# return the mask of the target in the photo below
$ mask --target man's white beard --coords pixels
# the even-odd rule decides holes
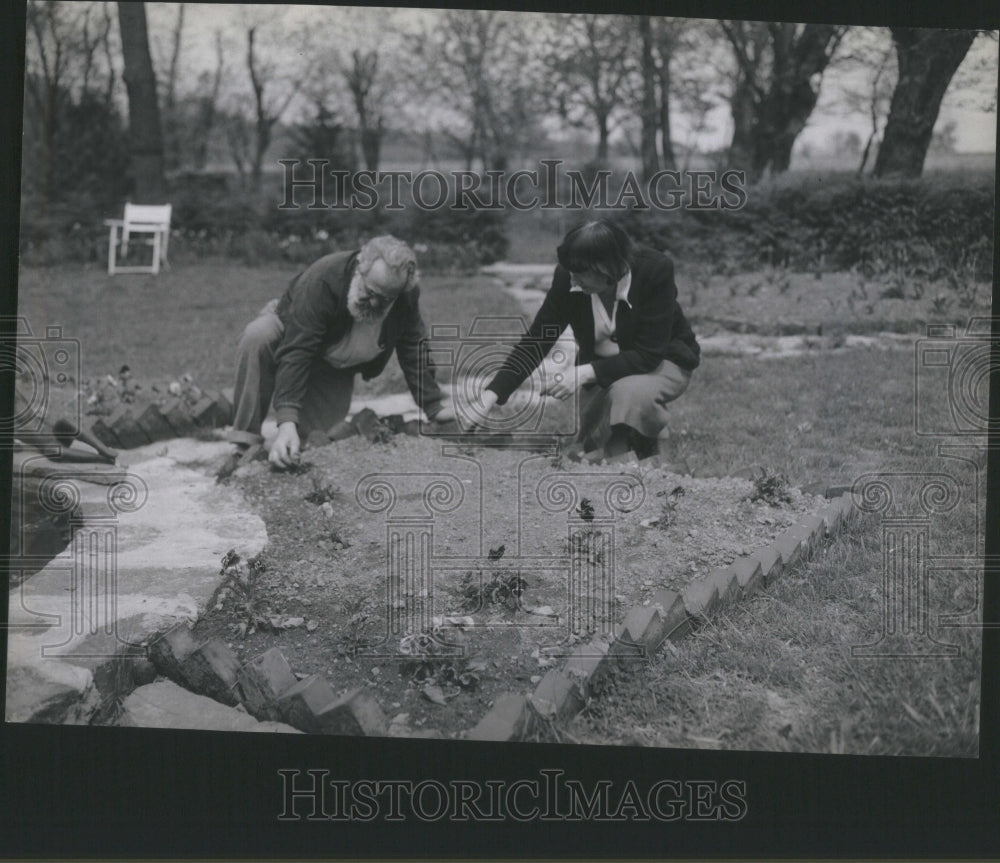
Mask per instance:
[[[350,314],[355,320],[364,323],[370,322],[378,318],[383,313],[381,309],[371,307],[366,300],[367,289],[363,277],[359,272],[355,272],[352,276],[347,296],[347,307]]]

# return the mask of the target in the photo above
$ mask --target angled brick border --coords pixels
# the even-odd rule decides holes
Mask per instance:
[[[507,693],[497,698],[492,708],[467,735],[465,739],[504,742],[523,740],[547,722],[570,719],[580,711],[595,690],[595,682],[615,663],[622,667],[624,659],[653,656],[666,640],[677,641],[692,633],[720,610],[728,609],[774,583],[782,572],[811,557],[826,541],[842,530],[858,516],[848,487],[827,486],[824,494],[831,501],[820,511],[787,528],[768,545],[726,566],[715,568],[705,576],[690,583],[681,593],[666,588],[655,593],[650,604],[632,607],[615,630],[615,637],[610,644],[597,639],[575,648],[561,669],[550,669],[529,695]],[[638,462],[643,465],[666,465],[658,455]],[[620,456],[607,463],[628,462],[629,458]]]
[[[386,718],[374,696],[363,687],[357,687],[338,697],[326,679],[316,673],[298,680],[280,650],[272,648],[241,665],[234,652],[218,637],[200,644],[193,638],[189,624],[182,622],[150,640],[148,657],[160,672],[186,689],[230,706],[242,705],[250,715],[261,721],[278,720],[308,733],[365,736],[386,736],[388,729]]]

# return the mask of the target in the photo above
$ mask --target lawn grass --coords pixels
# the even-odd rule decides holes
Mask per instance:
[[[194,265],[179,265],[157,276],[135,275],[109,277],[102,268],[71,265],[45,268],[23,267],[20,272],[18,309],[37,336],[50,326],[60,326],[64,337],[81,341],[81,381],[115,374],[127,363],[134,379],[144,386],[164,386],[188,373],[202,389],[232,387],[235,371],[235,345],[243,328],[269,299],[280,295],[300,267],[271,265],[257,268],[218,260]],[[459,323],[465,326],[476,315],[518,315],[521,310],[495,279],[474,275],[424,278],[420,302],[425,320],[429,323]],[[377,380],[365,383],[358,379],[357,393],[368,395],[407,390],[395,357]],[[447,381],[450,372],[443,370],[439,378]]]
[[[938,455],[938,444],[970,442],[914,434],[914,352],[909,350],[858,349],[802,358],[767,360],[705,356],[686,394],[671,405],[671,436],[662,454],[700,476],[723,476],[759,468],[785,474],[793,484],[848,484],[867,473],[894,474],[895,507],[888,515],[924,515],[918,498],[927,476],[940,473],[954,478],[961,502],[950,512],[930,516],[930,557],[947,555],[964,561],[969,570],[933,573],[930,586],[930,632],[936,639],[960,646],[959,658],[891,659],[852,657],[851,647],[877,642],[884,609],[882,517],[868,515],[830,543],[818,557],[786,573],[764,593],[719,616],[684,642],[666,645],[652,660],[611,676],[601,693],[576,720],[555,728],[555,739],[585,743],[836,753],[971,756],[977,755],[981,646],[978,628],[937,628],[938,615],[974,611],[982,589],[981,563],[984,552],[985,450],[961,452],[978,466]],[[944,417],[946,392],[933,393],[942,404],[920,405]]]
[[[734,607],[685,640],[667,646],[645,665],[613,673],[584,712],[561,730],[568,738],[582,743],[825,753],[975,757],[978,753],[981,642],[978,629],[931,629],[932,635],[961,649],[957,658],[877,658],[853,656],[851,648],[878,641],[882,617],[880,528],[871,518],[829,544],[816,558],[786,573],[765,592]],[[975,592],[968,577],[944,576],[935,581],[931,615],[974,608]]]

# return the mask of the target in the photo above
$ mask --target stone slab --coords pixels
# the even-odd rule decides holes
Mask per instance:
[[[530,705],[542,719],[564,721],[572,717],[583,708],[585,701],[578,683],[571,677],[555,669],[550,669],[538,684],[529,698]]]
[[[8,698],[15,707],[13,714],[22,718],[49,712],[45,706],[51,695],[45,679],[75,679],[86,673],[86,686],[76,687],[82,699],[102,661],[113,661],[117,649],[97,652],[110,654],[104,659],[92,654],[102,632],[112,631],[127,642],[142,644],[180,622],[195,620],[204,610],[221,582],[219,560],[232,547],[245,558],[258,554],[268,541],[265,526],[237,489],[216,484],[212,470],[231,446],[223,441],[207,442],[186,439],[155,443],[119,456],[140,490],[131,507],[120,509],[110,525],[105,517],[114,513],[108,504],[111,487],[89,482],[78,483],[80,506],[85,518],[77,533],[95,530],[115,558],[114,580],[95,580],[98,596],[108,600],[82,605],[71,588],[77,578],[99,579],[88,571],[78,573],[71,548],[9,591]]]
[[[498,697],[493,706],[474,728],[468,732],[467,739],[471,740],[504,742],[520,739],[530,732],[530,711],[525,695],[508,693]]]
[[[240,663],[233,651],[220,638],[213,638],[201,645],[181,662],[181,672],[188,684],[188,688],[197,693],[208,696],[222,703],[235,707],[239,702],[237,687],[237,679]]]
[[[300,681],[281,695],[278,704],[281,714],[286,722],[304,731],[312,733],[323,733],[323,728],[317,716],[336,703],[337,699],[328,682],[321,676],[313,674]]]
[[[137,418],[137,422],[151,442],[166,440],[174,436],[173,429],[164,417],[156,404],[150,404]]]
[[[278,648],[271,648],[240,667],[237,677],[243,704],[252,715],[261,720],[280,720],[281,714],[278,705],[278,701],[281,695],[298,682],[284,656]]]
[[[124,700],[121,725],[131,727],[242,732],[302,733],[289,725],[277,722],[260,722],[245,712],[221,704],[210,698],[190,692],[170,681],[160,681],[137,688]]]
[[[662,589],[654,593],[650,604],[661,610],[664,624],[664,633],[666,638],[675,641],[687,635],[693,628],[692,620],[687,611],[683,596],[678,592],[667,589]]]
[[[569,677],[578,681],[585,691],[590,692],[602,675],[608,668],[608,644],[600,640],[595,640],[585,644],[577,645],[570,654],[563,668],[563,672]]]
[[[753,595],[760,589],[763,578],[761,560],[752,556],[747,556],[737,561],[733,566],[740,589],[741,597],[747,597]]]
[[[665,630],[663,617],[654,605],[648,606],[637,606],[630,609],[623,622],[623,626],[631,641],[642,647],[644,653],[649,656],[655,653],[665,637]]]
[[[374,696],[365,687],[357,687],[335,701],[332,705],[316,714],[315,719],[322,733],[338,735],[373,736],[385,736],[388,726],[386,718]]]
[[[696,619],[703,620],[711,616],[719,604],[719,595],[717,587],[706,578],[702,577],[691,582],[684,589],[682,594],[688,615]]]

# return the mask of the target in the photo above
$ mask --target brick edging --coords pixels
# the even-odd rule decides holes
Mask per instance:
[[[139,414],[137,406],[127,404],[119,406],[113,413],[106,417],[100,417],[91,424],[91,433],[105,445],[122,449],[131,449],[174,438],[190,436],[198,430],[222,427],[232,421],[233,407],[230,396],[225,392],[211,391],[203,394],[195,405],[187,405],[179,399],[174,399],[166,406],[151,401]]]
[[[232,707],[241,706],[258,721],[280,721],[306,733],[373,736],[385,736],[388,731],[388,723],[376,699],[364,686],[357,686],[339,697],[323,675],[312,674],[299,679],[280,650],[275,646],[243,664],[225,642],[216,637],[200,643],[194,637],[188,623],[183,621],[150,640],[146,653],[156,670],[186,689]]]
[[[720,609],[729,608],[774,582],[783,571],[808,558],[830,537],[835,535],[858,514],[848,486],[828,486],[824,495],[832,500],[821,510],[784,529],[770,544],[724,567],[717,567],[679,592],[668,589],[657,590],[649,604],[633,606],[615,629],[615,638],[610,642],[598,638],[575,648],[561,669],[550,669],[529,695],[507,693],[498,697],[490,710],[468,732],[465,739],[506,742],[524,740],[549,721],[569,719],[581,711],[598,678],[616,662],[654,655],[666,640],[677,641],[692,633]],[[657,455],[638,463],[658,466],[665,463]],[[629,459],[620,456],[608,463],[624,462]]]

